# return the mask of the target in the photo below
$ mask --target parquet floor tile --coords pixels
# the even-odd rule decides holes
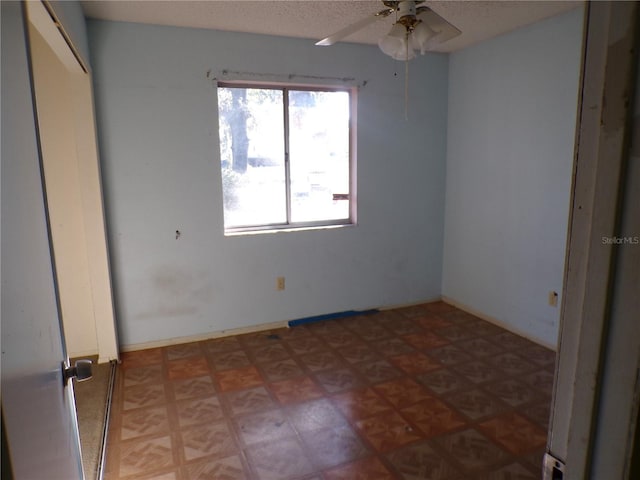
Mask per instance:
[[[443,302],[432,303],[313,323],[301,326],[124,353],[116,378],[105,470],[105,480],[428,480],[531,480],[540,478],[549,418],[555,353]]]

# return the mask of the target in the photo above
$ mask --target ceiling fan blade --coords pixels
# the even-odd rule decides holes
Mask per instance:
[[[456,27],[435,12],[430,7],[422,6],[416,10],[417,17],[425,23],[425,24],[438,33],[430,42],[431,45],[443,43],[463,33]]]
[[[372,23],[393,13],[394,9],[391,8],[383,10],[352,24],[341,30],[317,42],[315,45],[320,46],[329,46],[334,44],[344,38]]]

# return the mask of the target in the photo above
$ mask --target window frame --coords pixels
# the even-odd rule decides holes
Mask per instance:
[[[286,222],[226,227],[223,214],[224,235],[230,235],[260,233],[275,231],[292,231],[331,228],[356,225],[356,136],[357,88],[348,86],[318,85],[239,81],[218,81],[216,87],[216,97],[219,102],[218,88],[266,89],[282,91],[284,139],[285,196],[286,200]],[[349,96],[349,114],[348,131],[349,153],[348,157],[349,165],[348,171],[349,197],[348,217],[339,219],[296,222],[291,221],[291,200],[290,151],[289,140],[290,136],[289,113],[289,91],[346,92]],[[219,103],[217,105],[218,129],[221,121]],[[218,138],[218,154],[221,161],[220,141]],[[224,201],[222,203],[224,214]],[[222,167],[220,162],[218,168]]]

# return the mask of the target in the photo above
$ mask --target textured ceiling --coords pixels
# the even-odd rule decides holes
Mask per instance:
[[[86,16],[98,19],[202,28],[304,38],[319,40],[349,25],[385,8],[381,1],[371,0],[286,0],[222,1],[218,0],[200,1],[184,0],[162,1],[151,0],[119,1],[119,0],[81,1]],[[436,51],[451,52],[574,8],[584,3],[579,1],[425,1],[428,6],[462,31],[461,35],[437,47]],[[370,25],[343,40],[347,42],[374,44],[388,31],[393,21],[393,15]]]

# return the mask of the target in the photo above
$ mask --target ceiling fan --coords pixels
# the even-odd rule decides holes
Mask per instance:
[[[382,2],[386,8],[351,25],[317,42],[316,45],[329,46],[337,42],[376,21],[387,17],[395,13],[396,20],[389,33],[379,40],[378,45],[383,52],[397,60],[409,60],[414,57],[416,50],[423,54],[437,44],[442,43],[461,34],[460,30],[451,24],[428,7],[423,5],[424,0],[407,0],[391,1],[383,0]]]

